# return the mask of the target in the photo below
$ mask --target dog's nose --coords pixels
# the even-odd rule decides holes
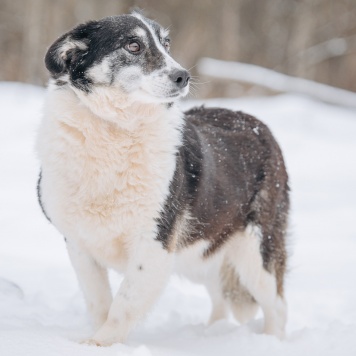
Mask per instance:
[[[190,77],[189,72],[185,70],[174,70],[169,76],[172,81],[176,83],[176,84],[179,88],[183,88],[186,87],[189,81]]]

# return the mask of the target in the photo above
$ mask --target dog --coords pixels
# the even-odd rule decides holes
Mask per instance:
[[[170,41],[167,30],[138,12],[81,24],[57,39],[49,48],[45,58],[45,64],[51,76],[45,101],[43,119],[38,132],[37,149],[41,164],[41,172],[38,184],[38,195],[43,212],[65,238],[68,252],[96,330],[87,343],[103,346],[125,341],[131,331],[150,309],[160,295],[173,271],[184,275],[191,280],[205,285],[212,299],[211,323],[225,317],[231,312],[238,321],[245,323],[254,317],[260,305],[264,314],[264,332],[283,338],[287,312],[283,286],[287,263],[286,240],[289,206],[288,178],[281,150],[267,127],[251,115],[220,108],[194,108],[184,113],[179,109],[178,100],[189,93],[190,74],[170,56]],[[112,298],[107,273],[108,267],[124,274],[124,279],[116,295]]]

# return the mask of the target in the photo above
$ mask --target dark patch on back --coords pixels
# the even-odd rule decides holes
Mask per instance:
[[[282,281],[285,269],[286,254],[284,241],[289,205],[287,176],[281,152],[269,129],[261,122],[253,117],[243,113],[217,108],[208,109],[201,107],[186,111],[186,123],[183,143],[178,152],[176,171],[170,187],[170,194],[161,213],[158,238],[165,247],[169,246],[175,224],[187,209],[192,217],[189,235],[180,238],[177,248],[182,248],[202,239],[209,241],[209,246],[204,255],[208,257],[228,241],[229,237],[239,231],[243,231],[250,222],[261,228],[262,235],[261,250],[264,266],[268,271],[275,270],[280,294],[282,294]]]

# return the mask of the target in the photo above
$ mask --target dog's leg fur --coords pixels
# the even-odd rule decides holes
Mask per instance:
[[[226,299],[224,298],[223,291],[221,287],[221,283],[218,269],[215,270],[209,278],[209,279],[205,284],[211,299],[212,305],[212,309],[210,317],[208,324],[212,324],[216,321],[226,318],[228,313],[228,305]]]
[[[162,244],[153,237],[144,236],[132,246],[132,256],[130,259],[124,279],[117,294],[114,299],[109,312],[107,320],[104,324],[95,334],[92,339],[88,340],[88,343],[103,346],[126,340],[128,334],[135,325],[146,313],[152,306],[164,288],[171,273],[173,260],[173,255],[162,248]]]
[[[112,302],[112,296],[108,279],[107,270],[99,265],[88,253],[77,245],[75,241],[67,238],[67,248],[71,262],[74,268],[86,302],[88,310],[92,318],[95,328],[97,329],[103,325],[107,318],[110,306]]]
[[[246,323],[252,319],[253,319],[256,314],[258,309],[258,305],[255,300],[246,288],[241,282],[240,278],[235,269],[233,263],[229,263],[229,258],[230,257],[225,258],[220,271],[222,290],[222,294],[230,307],[236,319],[241,323]]]
[[[230,248],[228,252],[228,256],[229,262],[234,268],[239,277],[241,282],[246,288],[262,309],[264,314],[265,320],[264,333],[274,335],[283,339],[286,320],[286,306],[283,297],[277,293],[277,282],[275,276],[264,268],[262,256],[260,251],[261,239],[261,232],[259,228],[253,225],[249,225],[243,233],[236,234],[230,241]]]

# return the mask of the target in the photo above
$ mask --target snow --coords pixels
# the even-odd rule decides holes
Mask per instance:
[[[355,221],[356,203],[356,110],[323,104],[306,97],[287,95],[264,98],[216,99],[205,102],[209,106],[222,106],[254,114],[268,124],[282,147],[291,179],[292,197],[292,213],[290,233],[290,249],[292,254],[286,286],[286,294],[289,306],[288,337],[283,341],[261,334],[262,315],[247,325],[241,326],[232,320],[219,321],[211,326],[206,325],[211,305],[205,288],[173,275],[168,287],[149,315],[132,334],[125,345],[117,344],[107,348],[83,345],[78,342],[91,334],[83,300],[75,276],[68,259],[63,239],[43,216],[38,204],[35,190],[39,167],[34,151],[34,138],[40,118],[44,92],[41,88],[16,83],[0,83],[0,110],[1,114],[0,145],[0,202],[0,356],[7,356],[104,356],[219,355],[272,355],[276,356],[333,355],[356,356],[356,226]],[[112,273],[113,290],[117,289],[122,278]],[[184,103],[185,108],[203,103],[189,101]]]

